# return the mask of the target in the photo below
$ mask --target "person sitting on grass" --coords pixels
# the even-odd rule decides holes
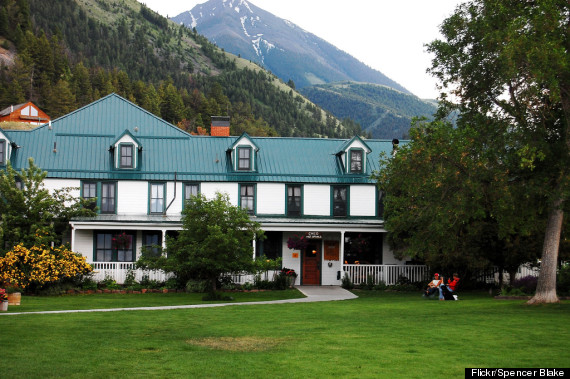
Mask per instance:
[[[453,280],[452,280],[448,278],[447,288],[451,294],[453,294],[460,279],[457,273],[453,273]],[[438,288],[439,290],[439,298],[440,300],[444,300],[443,287],[446,285],[442,283]]]
[[[430,296],[437,291],[439,287],[443,282],[440,278],[438,273],[434,273],[434,279],[428,283],[428,287],[425,292],[425,297],[429,297]]]

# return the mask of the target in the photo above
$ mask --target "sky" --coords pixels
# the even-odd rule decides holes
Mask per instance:
[[[436,79],[425,72],[431,65],[431,56],[427,53],[424,45],[440,37],[439,27],[444,19],[450,16],[458,5],[467,0],[284,0],[247,0],[248,2],[277,16],[290,21],[341,49],[367,65],[381,72],[421,98],[434,100],[437,96]],[[205,0],[137,0],[165,17],[174,17],[181,13],[192,9],[195,5],[205,3]],[[241,0],[232,0],[237,3]]]

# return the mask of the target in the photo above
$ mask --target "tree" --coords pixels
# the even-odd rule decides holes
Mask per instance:
[[[481,130],[468,127],[456,128],[450,123],[442,121],[426,122],[416,121],[410,130],[411,141],[399,148],[394,157],[385,157],[381,162],[382,170],[373,175],[378,182],[379,187],[386,195],[384,200],[386,227],[390,232],[388,239],[398,257],[406,256],[424,261],[434,269],[446,272],[460,272],[465,279],[470,273],[495,266],[514,273],[521,264],[537,258],[534,241],[540,224],[535,206],[519,207],[524,198],[529,206],[532,199],[524,193],[525,184],[523,180],[513,181],[512,175],[503,167],[501,162],[510,159],[508,150],[502,147],[500,136],[492,138]]]
[[[4,252],[19,244],[29,248],[35,245],[60,245],[69,227],[69,220],[76,216],[91,216],[95,214],[84,200],[75,198],[70,194],[71,188],[58,190],[51,193],[43,186],[43,181],[48,173],[43,171],[30,159],[28,169],[23,169],[18,173],[8,161],[5,171],[0,171],[0,212],[1,216],[0,229],[0,252]]]
[[[544,209],[547,214],[540,273],[536,294],[529,303],[557,302],[556,287],[556,270],[563,216],[569,192],[570,132],[570,4],[565,0],[473,0],[459,6],[451,16],[442,23],[441,30],[444,40],[437,40],[428,45],[428,51],[435,54],[430,71],[441,81],[441,90],[448,90],[448,94],[442,93],[441,99],[447,110],[456,109],[460,114],[457,125],[492,123],[503,135],[508,145],[520,158],[518,168],[513,165],[506,169],[526,170],[528,177],[528,194],[544,193],[548,198]]]
[[[59,117],[71,112],[75,109],[75,97],[68,81],[62,80],[58,80],[58,81],[53,88],[47,89],[45,99],[46,97],[46,105],[45,103],[46,110],[53,117]]]
[[[181,97],[177,90],[171,82],[167,84],[162,86],[160,90],[161,93],[160,98],[160,116],[165,120],[171,123],[175,124],[182,119],[182,114],[184,107],[184,105]]]
[[[252,240],[264,234],[258,223],[250,220],[246,210],[231,204],[228,196],[218,193],[215,198],[208,200],[203,195],[199,195],[186,202],[182,215],[182,229],[177,239],[167,239],[167,256],[153,257],[144,253],[137,263],[141,267],[159,269],[174,273],[180,285],[185,285],[190,279],[209,281],[210,292],[214,293],[217,287],[217,283],[221,275],[234,272],[248,271],[252,269],[253,259],[253,249]]]

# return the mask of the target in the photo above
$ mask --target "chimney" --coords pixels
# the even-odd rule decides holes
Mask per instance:
[[[211,136],[230,136],[230,116],[211,116]]]
[[[396,153],[398,149],[399,145],[399,140],[397,139],[393,139],[392,142],[393,149],[392,152],[393,157]]]

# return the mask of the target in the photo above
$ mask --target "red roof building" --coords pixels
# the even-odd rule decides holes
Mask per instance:
[[[0,112],[0,122],[24,122],[37,125],[43,124],[48,122],[51,120],[49,116],[35,105],[31,101],[26,103],[16,105],[12,105],[6,108]]]

